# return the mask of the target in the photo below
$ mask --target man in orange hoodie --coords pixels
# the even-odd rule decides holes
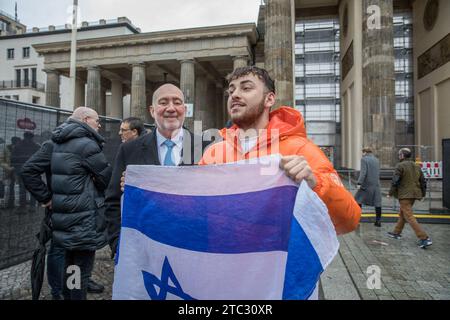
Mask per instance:
[[[270,112],[275,103],[275,89],[274,82],[270,77],[266,70],[253,66],[236,69],[228,78],[229,84],[228,112],[234,124],[231,128],[221,130],[222,141],[214,144],[207,149],[203,155],[200,164],[220,164],[264,156],[277,153],[282,155],[280,166],[288,176],[298,183],[304,180],[309,186],[323,200],[327,207],[332,221],[338,235],[353,231],[359,224],[361,209],[355,201],[352,195],[344,187],[332,165],[320,149],[307,138],[303,117],[297,110],[289,107],[282,107],[274,111]]]

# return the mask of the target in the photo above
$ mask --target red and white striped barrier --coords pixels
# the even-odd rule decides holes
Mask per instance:
[[[420,163],[420,166],[425,178],[436,179],[442,179],[442,161],[438,162],[424,162]]]

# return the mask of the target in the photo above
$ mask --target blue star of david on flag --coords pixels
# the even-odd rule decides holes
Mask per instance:
[[[196,300],[184,292],[178,280],[175,275],[167,257],[165,258],[162,269],[161,275],[161,279],[159,279],[154,275],[148,272],[142,271],[144,282],[145,287],[149,295],[152,300],[166,300],[167,296],[167,292],[184,300]],[[170,279],[174,286],[170,285],[169,281]],[[156,288],[156,287],[159,287],[159,295]]]

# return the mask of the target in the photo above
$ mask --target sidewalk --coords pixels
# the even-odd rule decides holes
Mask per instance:
[[[339,237],[340,245],[339,254],[321,278],[324,295],[324,299],[333,300],[339,299],[352,300],[356,299],[367,300],[450,300],[450,225],[422,225],[433,239],[433,245],[425,250],[417,247],[416,238],[409,226],[405,226],[402,240],[395,240],[386,236],[386,232],[392,231],[394,224],[390,223],[383,223],[381,228],[376,228],[370,223],[362,223],[356,232]],[[372,273],[368,274],[369,266],[378,266],[381,271],[381,289],[368,290],[367,279]]]

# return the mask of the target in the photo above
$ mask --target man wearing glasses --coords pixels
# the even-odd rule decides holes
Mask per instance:
[[[134,117],[130,117],[125,119],[121,122],[121,123],[119,131],[119,135],[121,138],[122,143],[124,143],[133,140],[146,133],[142,120],[138,118]]]
[[[81,107],[76,109],[68,120],[54,130],[52,135],[53,147],[51,158],[51,180],[52,196],[50,204],[53,212],[51,218],[53,233],[52,240],[55,246],[62,247],[65,251],[65,261],[63,287],[63,295],[65,300],[85,300],[90,276],[94,265],[95,251],[106,245],[104,210],[104,192],[109,182],[111,175],[111,168],[102,151],[104,139],[98,132],[101,126],[98,114],[95,110],[85,107]],[[74,287],[67,287],[72,282],[67,279],[78,274],[80,280],[74,282]]]

